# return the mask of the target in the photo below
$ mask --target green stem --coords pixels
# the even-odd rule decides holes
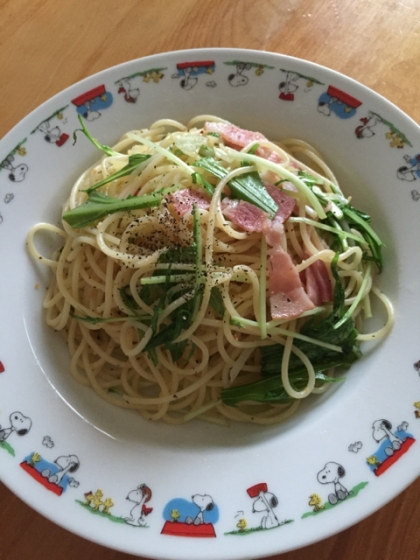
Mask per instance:
[[[321,222],[307,218],[301,217],[291,217],[287,220],[290,222],[297,223],[304,223],[335,234],[341,237],[344,237],[355,240],[359,243],[363,243],[368,245],[367,241],[358,236],[340,229],[334,228],[336,227],[329,226]]]
[[[259,294],[259,310],[260,314],[259,321],[261,339],[265,339],[267,336],[266,307],[267,306],[266,295],[266,283],[267,277],[266,273],[267,259],[267,245],[265,236],[263,235],[261,238],[261,252],[260,259],[261,257],[259,287],[260,287]]]
[[[111,214],[122,211],[127,212],[140,209],[158,207],[165,195],[179,189],[179,186],[173,186],[151,194],[139,196],[130,196],[122,200],[94,191],[89,194],[87,201],[76,207],[63,213],[62,218],[73,228],[83,228]]]
[[[133,133],[128,133],[127,136],[132,139],[142,144],[147,146],[153,150],[165,156],[166,158],[174,163],[191,175],[196,171],[193,169],[182,160],[168,150],[149,140],[137,134]]]
[[[326,214],[322,205],[316,196],[308,186],[297,176],[281,165],[270,161],[253,154],[247,154],[247,160],[259,165],[259,166],[272,171],[282,178],[292,182],[311,204],[320,219],[326,219]],[[243,154],[232,149],[229,149],[229,155],[236,160],[241,160]]]
[[[334,325],[334,329],[337,329],[350,318],[363,297],[369,280],[371,276],[371,263],[368,263],[366,269],[365,274],[358,293],[354,300],[352,304],[337,323]]]
[[[344,352],[340,346],[332,344],[301,334],[297,332],[277,327],[273,327],[268,330],[269,334],[276,334],[282,336],[291,337],[297,339],[325,348],[338,352]],[[240,329],[245,327],[256,328],[260,328],[260,324],[254,321],[235,316],[230,316],[230,323],[232,326]]]
[[[141,279],[140,284],[143,285],[150,285],[163,284],[166,282],[172,283],[176,283],[189,282],[194,278],[194,274],[179,274],[181,275],[161,276],[157,276],[145,277]]]
[[[101,151],[103,151],[106,155],[111,156],[118,156],[123,155],[118,152],[114,151],[111,147],[101,144],[95,139],[92,136],[86,127],[83,118],[78,114],[78,119],[81,125],[83,134],[88,138],[91,143]],[[76,134],[79,130],[75,130],[73,134],[73,140],[74,138],[73,146],[76,142],[77,138]]]

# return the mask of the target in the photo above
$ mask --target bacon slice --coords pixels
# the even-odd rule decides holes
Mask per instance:
[[[284,229],[283,222],[271,220],[267,219],[264,224],[262,231],[265,236],[267,244],[272,247],[276,247],[281,245],[282,236],[284,235]]]
[[[315,308],[314,304],[308,296],[305,291],[296,268],[292,261],[290,256],[282,248],[278,246],[270,254],[268,265],[268,285],[270,297],[270,307],[272,319],[292,319],[300,316],[303,312]]]
[[[281,236],[284,232],[283,224],[291,215],[296,205],[296,201],[284,193],[277,186],[265,182],[265,188],[278,205],[278,209],[272,221],[266,213],[254,205],[248,202],[240,200],[233,200],[227,197],[222,200],[221,205],[223,215],[236,225],[249,232],[263,232],[269,245],[274,246],[278,245],[281,240]]]
[[[305,284],[307,294],[316,307],[333,300],[333,289],[328,269],[324,262],[320,260],[317,260],[303,271],[303,277]]]
[[[281,221],[282,224],[289,218],[295,209],[297,202],[295,199],[289,196],[282,190],[278,187],[272,184],[268,183],[264,183],[266,189],[268,193],[278,205],[278,209],[274,218],[273,217],[273,221]]]
[[[264,141],[268,139],[262,134],[258,132],[249,131],[238,127],[230,123],[210,122],[206,122],[203,129],[207,132],[219,133],[226,145],[235,149],[240,150],[252,142]],[[256,155],[268,160],[278,163],[282,162],[282,158],[275,152],[265,147],[259,147],[256,152]]]
[[[283,225],[293,212],[296,206],[296,200],[286,194],[280,189],[274,185],[267,183],[265,183],[266,190],[277,204],[278,208],[273,220],[267,219],[263,228],[263,232],[266,237],[267,242],[270,246],[275,247],[281,243],[281,238],[284,233],[284,229]]]
[[[179,219],[188,213],[192,212],[194,203],[201,209],[209,210],[210,204],[210,200],[206,193],[194,189],[187,188],[178,190],[167,196],[169,210],[173,216]]]
[[[266,221],[269,220],[268,214],[253,204],[246,201],[235,199],[234,200],[227,197],[221,201],[221,208],[224,216],[244,230],[250,232],[261,232]]]

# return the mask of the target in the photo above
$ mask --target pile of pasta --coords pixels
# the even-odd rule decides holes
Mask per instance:
[[[83,141],[82,132],[104,153],[101,160],[83,173],[75,183],[64,206],[61,228],[45,223],[35,225],[28,234],[28,247],[33,258],[51,268],[51,280],[44,301],[46,323],[64,336],[70,352],[70,372],[79,383],[93,388],[98,395],[113,405],[137,410],[144,418],[178,424],[199,417],[222,425],[233,421],[269,424],[280,422],[294,414],[305,397],[323,392],[340,378],[336,372],[349,367],[360,355],[359,342],[384,337],[393,326],[392,304],[375,285],[374,274],[382,268],[381,242],[372,228],[367,215],[352,207],[317,150],[299,140],[272,142],[259,133],[247,131],[214,116],[201,115],[184,124],[168,119],[157,120],[149,128],[126,133],[112,149],[93,139],[82,121],[79,141]],[[63,245],[51,258],[40,255],[35,244],[35,235],[51,232],[63,238]],[[386,310],[385,326],[373,333],[363,334],[363,322],[372,316],[371,297],[377,297]]]

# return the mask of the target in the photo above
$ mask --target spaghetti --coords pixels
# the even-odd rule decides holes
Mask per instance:
[[[82,131],[105,154],[99,162],[82,174],[73,187],[63,213],[62,228],[43,223],[33,226],[27,240],[31,256],[52,268],[52,278],[44,302],[47,324],[64,335],[71,355],[70,371],[77,382],[93,388],[103,399],[117,406],[138,410],[144,418],[178,424],[199,417],[222,424],[232,421],[273,424],[293,415],[304,397],[324,391],[335,381],[334,367],[349,367],[360,355],[359,342],[385,336],[393,326],[393,310],[389,301],[374,284],[374,268],[382,268],[381,242],[370,225],[370,218],[350,205],[321,156],[303,141],[291,140],[278,144],[212,116],[202,114],[185,125],[169,119],[158,120],[147,129],[127,133],[112,149],[93,140],[82,122]],[[35,234],[45,230],[63,237],[64,245],[50,258],[42,257],[34,243]],[[371,297],[383,303],[387,317],[385,326],[373,333],[362,334],[364,320],[372,316]]]

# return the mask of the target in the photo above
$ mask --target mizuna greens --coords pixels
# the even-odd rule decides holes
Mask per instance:
[[[333,306],[331,312],[325,317],[314,316],[304,324],[298,333],[314,340],[326,343],[329,346],[320,346],[308,340],[296,338],[294,343],[296,347],[306,354],[313,365],[317,379],[325,383],[330,383],[344,380],[322,374],[333,367],[349,368],[361,355],[360,348],[357,339],[358,332],[351,317],[345,313],[345,292],[337,271],[338,253],[331,262],[331,269],[335,282]],[[260,348],[261,360],[261,377],[265,379],[237,387],[223,389],[221,393],[222,401],[227,404],[233,406],[243,401],[273,402],[290,402],[291,398],[286,391],[279,375],[279,363],[283,359],[284,346],[277,344]],[[305,366],[296,355],[292,355],[289,361],[288,370],[294,386],[300,391],[307,385],[308,378]],[[335,350],[332,345],[336,346]]]
[[[62,214],[62,228],[40,223],[28,233],[28,246],[33,258],[52,267],[52,280],[44,301],[47,324],[64,334],[71,355],[70,370],[76,380],[93,388],[103,399],[117,406],[138,410],[144,418],[176,424],[198,417],[224,425],[232,421],[273,424],[291,416],[304,398],[343,381],[343,374],[362,354],[361,341],[378,339],[391,330],[393,319],[392,305],[376,286],[374,272],[384,269],[383,244],[373,228],[370,216],[356,208],[327,169],[313,169],[294,158],[294,143],[276,144],[258,133],[245,130],[220,119],[196,117],[187,125],[164,119],[152,124],[150,128],[128,132],[113,148],[95,139],[80,117],[81,128],[73,134],[75,142],[80,140],[79,132],[103,153],[101,161],[82,174],[71,190]],[[64,238],[64,246],[49,259],[39,259],[33,236],[46,229]],[[384,305],[383,326],[373,333],[365,334],[367,319],[376,317],[373,299]],[[310,146],[303,148],[305,158],[313,157]]]

